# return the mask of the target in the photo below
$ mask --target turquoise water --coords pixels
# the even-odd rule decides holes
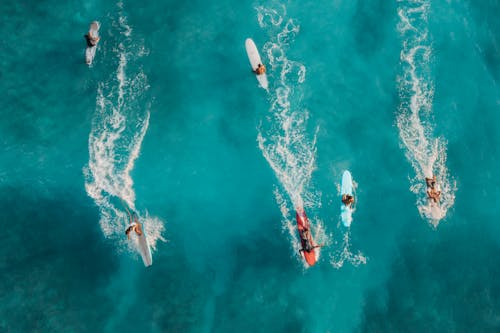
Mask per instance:
[[[0,73],[0,127],[3,143],[0,152],[0,204],[3,212],[0,257],[0,332],[233,332],[495,332],[500,330],[500,304],[498,218],[500,211],[498,144],[500,63],[498,1],[379,1],[255,2],[99,2],[53,1],[1,3],[3,40]],[[317,265],[308,269],[300,256],[293,211],[303,205],[310,219],[316,241],[324,244]],[[146,269],[133,245],[125,239],[126,213],[120,200],[138,212],[153,249],[153,265]],[[340,223],[340,181],[343,170],[350,169],[356,184],[357,204],[349,232]],[[268,69],[269,93],[260,88],[250,69],[243,41],[253,38]],[[101,40],[91,69],[84,64],[84,33],[93,19],[101,21]],[[438,176],[442,192],[440,209],[428,209],[423,179],[431,172]]]

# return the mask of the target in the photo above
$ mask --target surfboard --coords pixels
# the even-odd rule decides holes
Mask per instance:
[[[296,217],[297,225],[299,233],[306,229],[309,230],[309,236],[308,240],[311,246],[316,246],[316,244],[312,238],[309,221],[303,208],[299,214],[299,210],[296,210]],[[313,266],[317,261],[317,252],[316,254],[317,247],[308,252],[304,250],[300,252],[309,266]],[[300,236],[302,249],[306,248],[306,242]]]
[[[133,230],[130,234],[133,241],[136,247],[136,248],[140,254],[144,264],[147,267],[152,265],[152,256],[151,252],[146,236],[144,229],[143,227],[142,230],[142,235],[137,235]]]
[[[97,47],[97,44],[93,46],[87,46],[86,50],[85,55],[86,64],[90,66],[92,63],[95,56],[96,51]],[[90,24],[89,32],[90,32],[95,36],[99,36],[100,23],[96,21],[95,21]]]
[[[341,195],[347,194],[353,196],[353,186],[352,177],[349,171],[345,170],[342,177],[341,188]],[[342,222],[345,227],[350,227],[352,220],[352,214],[353,210],[352,205],[350,206],[346,206],[346,205],[342,203],[341,208],[341,218]]]
[[[263,64],[260,55],[256,46],[253,40],[249,38],[247,38],[245,42],[245,46],[248,57],[253,71],[255,71],[257,68],[259,64]],[[260,75],[256,75],[258,81],[261,87],[265,89],[266,90],[268,90],[268,83],[267,76],[266,74],[262,74]]]

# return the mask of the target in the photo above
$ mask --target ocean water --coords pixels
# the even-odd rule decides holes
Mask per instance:
[[[0,332],[500,332],[499,232],[500,192],[498,147],[500,56],[499,1],[273,1],[109,1],[48,1],[0,2],[2,40],[0,62],[0,134],[0,203],[4,233],[0,233]],[[296,207],[306,208],[316,242],[322,244],[317,265],[308,268],[300,255],[294,215]],[[153,250],[153,266],[145,268],[134,244],[126,240],[124,230],[128,224],[125,206],[137,212]],[[340,178],[347,168],[355,181],[357,204],[349,231],[340,224]],[[248,36],[254,40],[268,69],[269,91],[260,88],[250,69],[244,43]],[[92,19],[101,21],[101,38],[92,67],[84,64],[85,34]],[[424,178],[435,173],[442,193],[440,207],[428,206]]]

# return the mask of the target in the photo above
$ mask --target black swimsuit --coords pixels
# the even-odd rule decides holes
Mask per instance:
[[[96,45],[91,43],[93,42],[92,41],[89,35],[87,34],[85,35],[84,36],[86,40],[87,44],[88,47],[92,47]]]

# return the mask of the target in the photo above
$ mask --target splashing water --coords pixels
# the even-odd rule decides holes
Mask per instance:
[[[401,102],[397,119],[397,124],[402,142],[406,149],[406,155],[415,170],[416,175],[411,181],[411,191],[418,195],[417,204],[421,216],[426,217],[435,228],[441,219],[445,217],[447,211],[454,203],[456,188],[455,182],[450,179],[446,165],[446,141],[442,138],[433,138],[433,129],[431,115],[434,89],[433,82],[430,76],[430,62],[432,50],[428,35],[427,18],[430,5],[429,0],[421,0],[409,1],[399,0],[398,14],[399,18],[398,29],[403,40],[401,55],[403,74],[399,79],[400,95]],[[433,175],[437,176],[438,188],[441,192],[440,205],[430,204],[427,199],[425,178]]]
[[[260,28],[268,28],[275,36],[265,44],[263,49],[271,69],[271,74],[278,78],[270,88],[270,107],[269,114],[259,127],[257,139],[260,150],[279,180],[281,187],[275,189],[275,196],[283,216],[283,230],[288,231],[291,241],[291,246],[295,255],[299,256],[300,242],[297,236],[295,217],[295,210],[303,206],[306,210],[320,207],[320,195],[312,190],[310,184],[312,173],[315,168],[317,127],[311,141],[307,136],[307,129],[308,111],[301,107],[302,93],[300,86],[305,80],[306,69],[303,64],[288,59],[286,55],[287,48],[299,31],[299,27],[293,19],[285,19],[286,9],[284,5],[279,5],[275,8],[256,7]],[[310,218],[314,240],[319,244],[328,242],[321,220]],[[316,251],[317,259],[319,256],[319,247]],[[280,189],[285,189],[283,194]]]
[[[118,20],[113,25],[123,37],[114,50],[118,59],[117,69],[113,76],[105,82],[99,82],[96,105],[96,109],[89,138],[89,164],[84,168],[85,186],[88,195],[95,201],[100,211],[100,226],[105,236],[118,241],[122,245],[118,248],[131,250],[138,245],[127,241],[124,232],[129,223],[125,205],[135,211],[135,193],[133,189],[133,181],[130,174],[139,155],[142,142],[148,129],[150,116],[149,107],[149,102],[144,98],[144,94],[148,87],[146,75],[140,70],[130,77],[127,67],[130,60],[134,60],[144,54],[143,50],[135,45],[131,38],[132,29],[127,23],[126,17],[121,10]],[[159,219],[151,216],[146,212],[143,217],[139,215],[139,219],[142,223],[150,246],[155,249],[157,240],[164,240],[161,235],[164,229],[163,222]],[[118,7],[122,9],[123,5],[119,2]],[[139,50],[139,54],[134,54],[135,49]]]
[[[334,254],[330,256],[330,263],[334,268],[339,269],[343,266],[346,261],[356,267],[362,264],[366,264],[368,259],[360,251],[356,254],[352,254],[350,247],[351,247],[350,240],[350,233],[347,229],[343,235],[342,243],[339,250],[337,250]]]

